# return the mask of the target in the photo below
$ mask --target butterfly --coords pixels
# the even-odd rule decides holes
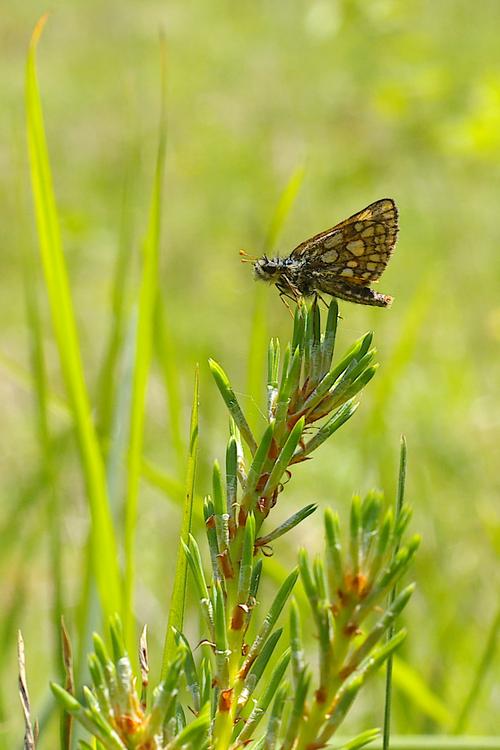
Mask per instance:
[[[398,232],[398,212],[395,202],[388,197],[376,201],[347,219],[303,242],[294,249],[288,257],[262,257],[254,260],[254,278],[275,284],[281,296],[296,299],[303,296],[325,293],[337,298],[360,304],[383,307],[388,307],[392,302],[392,297],[374,291],[370,285],[378,280],[387,266],[395,246]]]

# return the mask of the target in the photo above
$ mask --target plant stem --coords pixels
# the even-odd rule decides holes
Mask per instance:
[[[462,733],[466,726],[473,707],[478,697],[480,688],[489,667],[493,662],[497,639],[500,628],[500,606],[494,617],[484,649],[477,667],[475,675],[470,688],[463,705],[458,715],[453,731],[457,734]]]
[[[390,736],[391,708],[392,686],[392,674],[393,660],[392,655],[387,659],[384,715],[383,736],[382,750],[389,750]],[[405,435],[401,436],[400,458],[398,488],[396,500],[395,517],[395,523],[396,527],[400,516],[404,501],[407,461],[407,450]],[[394,586],[389,597],[389,607],[394,602],[396,595],[396,586]],[[387,634],[387,641],[393,637],[395,624],[393,623],[390,627]],[[395,548],[393,553],[395,558],[399,548],[399,542]]]

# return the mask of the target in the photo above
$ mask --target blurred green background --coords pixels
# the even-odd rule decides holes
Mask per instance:
[[[167,350],[174,359],[181,412],[165,399],[164,377],[157,359],[151,375],[144,452],[148,460],[173,479],[183,481],[182,450],[170,420],[177,413],[183,435],[187,435],[194,365],[201,364],[200,495],[209,489],[209,462],[224,455],[227,417],[205,363],[209,355],[222,362],[258,430],[263,399],[248,384],[248,357],[255,304],[264,305],[267,332],[286,341],[292,321],[273,289],[258,292],[248,267],[239,264],[238,249],[261,252],[276,202],[294,170],[304,164],[305,178],[279,243],[282,253],[376,199],[391,195],[399,204],[401,229],[397,250],[378,288],[396,298],[390,311],[341,304],[340,350],[368,329],[374,329],[381,367],[354,419],[308,464],[298,467],[275,513],[281,519],[308,502],[332,503],[344,516],[351,493],[378,486],[394,497],[400,433],[407,435],[409,455],[408,498],[415,510],[412,528],[424,537],[415,572],[419,589],[404,618],[409,629],[394,695],[394,730],[399,733],[453,732],[477,672],[498,608],[500,377],[500,229],[497,188],[500,177],[500,5],[494,0],[472,4],[463,0],[397,0],[187,1],[54,0],[39,54],[39,73],[56,192],[88,383],[96,395],[112,319],[112,280],[120,247],[128,267],[124,310],[133,310],[141,239],[145,231],[155,155],[159,104],[159,29],[164,28],[168,46],[168,144],[160,284],[171,335]],[[29,376],[29,336],[23,290],[23,257],[40,276],[26,156],[23,88],[26,50],[32,27],[45,8],[34,0],[11,1],[0,22],[0,243],[2,262],[0,350],[0,488],[2,503],[0,522],[2,690],[0,698],[2,748],[23,736],[16,692],[15,629],[21,625],[27,645],[29,681],[37,715],[47,708],[47,681],[56,671],[51,617],[54,591],[47,541],[49,524],[61,523],[64,609],[70,630],[82,617],[88,514],[43,287],[39,286],[50,387],[54,395],[50,413],[62,510],[57,520],[48,513]],[[137,620],[149,623],[153,656],[158,653],[164,630],[180,509],[173,498],[145,480],[141,486],[138,534]],[[500,691],[494,677],[500,661],[491,648],[477,698],[460,731],[493,735],[500,709]],[[380,725],[383,697],[381,678],[349,720],[346,731]],[[297,544],[321,547],[321,519],[315,516],[274,550],[292,564]],[[121,380],[119,368],[108,395],[115,398]]]

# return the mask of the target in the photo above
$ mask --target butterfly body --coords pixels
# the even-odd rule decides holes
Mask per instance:
[[[294,297],[325,293],[349,301],[367,305],[387,307],[391,304],[392,298],[374,291],[369,285],[378,279],[386,267],[395,245],[398,231],[398,212],[393,199],[380,199],[346,220],[300,244],[286,258],[263,256],[254,263],[254,273],[256,278],[276,285],[282,295]]]

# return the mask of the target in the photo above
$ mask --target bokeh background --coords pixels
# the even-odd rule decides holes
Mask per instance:
[[[209,490],[209,463],[224,456],[227,416],[205,365],[208,355],[223,363],[258,432],[264,398],[249,381],[248,361],[255,306],[259,305],[267,332],[286,341],[292,321],[272,288],[259,293],[248,268],[238,262],[238,249],[261,252],[278,198],[296,168],[304,166],[304,180],[279,242],[281,253],[380,197],[393,196],[399,205],[401,230],[397,250],[378,288],[396,298],[390,311],[341,304],[340,351],[368,329],[374,329],[381,367],[354,419],[306,465],[298,467],[275,513],[281,519],[308,502],[332,503],[344,517],[351,494],[378,486],[393,500],[401,432],[409,441],[408,498],[415,510],[411,528],[424,538],[414,574],[419,588],[404,618],[409,631],[395,685],[394,720],[396,733],[453,732],[490,638],[475,703],[459,731],[493,735],[500,708],[493,635],[498,617],[500,378],[500,226],[498,209],[500,176],[500,5],[494,0],[472,4],[465,0],[310,0],[253,2],[54,0],[39,54],[39,72],[55,185],[89,389],[96,394],[113,314],[111,293],[118,252],[128,259],[125,309],[132,310],[155,156],[159,102],[159,29],[164,28],[168,46],[168,145],[160,285],[171,334],[168,345],[178,390],[180,440],[158,361],[152,366],[144,456],[162,475],[181,482],[195,362],[201,365],[200,495]],[[45,7],[34,0],[10,2],[0,21],[0,320],[0,488],[1,650],[1,747],[9,747],[23,735],[16,693],[15,630],[21,625],[26,640],[30,685],[36,714],[45,716],[49,706],[46,683],[55,673],[52,615],[54,593],[48,541],[50,524],[61,524],[64,608],[70,629],[76,627],[84,598],[88,513],[43,286],[38,287],[51,392],[51,429],[56,446],[61,517],[50,517],[34,417],[23,274],[25,258],[41,280],[32,210],[25,140],[23,85],[26,50],[32,27]],[[180,515],[174,492],[154,486],[149,475],[141,485],[138,548],[137,619],[150,625],[152,655],[160,653]],[[346,732],[380,724],[384,691],[381,677],[349,720]],[[298,544],[321,549],[321,520],[318,514],[274,550],[292,564]],[[118,392],[118,378],[108,389],[110,399]]]

